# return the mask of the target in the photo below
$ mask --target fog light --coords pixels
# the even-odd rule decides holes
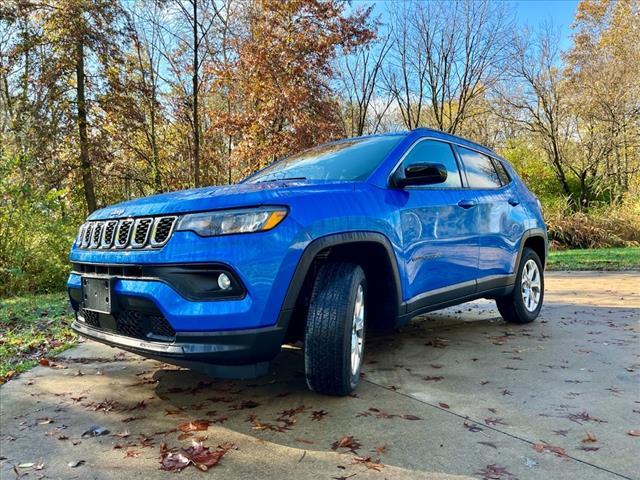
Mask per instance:
[[[217,283],[221,290],[227,290],[231,289],[231,280],[227,274],[223,273],[221,273],[218,278]]]

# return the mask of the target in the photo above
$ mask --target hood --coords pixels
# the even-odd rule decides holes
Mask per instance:
[[[307,181],[279,181],[252,184],[247,183],[225,186],[198,188],[154,195],[124,202],[97,210],[89,216],[87,220],[102,220],[112,218],[136,217],[141,216],[177,214],[191,212],[265,205],[287,205],[297,196],[318,194],[338,191],[354,190],[354,183],[342,181],[333,182]]]

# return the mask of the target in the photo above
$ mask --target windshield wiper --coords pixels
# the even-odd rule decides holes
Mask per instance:
[[[304,177],[286,177],[282,178],[276,178],[265,180],[261,180],[255,183],[262,183],[280,181],[288,181],[301,180],[305,180],[308,178]]]

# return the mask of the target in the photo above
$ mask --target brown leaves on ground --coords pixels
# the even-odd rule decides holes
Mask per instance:
[[[319,410],[315,411],[311,411],[311,417],[310,417],[312,421],[319,421],[323,420],[326,415],[328,415],[328,412],[324,410]]]
[[[496,464],[490,464],[474,474],[480,476],[484,480],[497,480],[502,479],[511,480],[515,480],[518,478],[506,469],[507,468]]]
[[[593,432],[587,431],[585,436],[582,440],[583,443],[592,443],[597,442],[597,438],[595,434]]]
[[[442,380],[445,378],[442,376],[426,376],[421,378],[425,381],[432,381],[437,382]]]
[[[203,431],[208,430],[210,423],[206,420],[195,420],[197,421],[192,421],[184,423],[178,425],[178,429],[182,432]]]
[[[640,429],[635,429],[627,432],[628,435],[636,437],[640,437]]]
[[[606,421],[592,416],[587,412],[583,411],[584,412],[567,414],[566,418],[576,423],[581,424],[585,422],[608,423]]]
[[[352,459],[352,464],[359,464],[363,465],[368,469],[377,471],[381,471],[384,466],[380,463],[380,459],[373,460],[371,456],[361,457],[356,457]]]
[[[295,419],[286,419],[282,417],[276,419],[284,424],[282,425],[278,425],[268,422],[264,422],[259,419],[257,415],[253,414],[247,417],[246,422],[251,423],[253,429],[260,431],[267,430],[281,433],[289,430],[291,426],[295,423]]]
[[[357,454],[357,450],[361,448],[362,446],[356,438],[352,436],[343,436],[338,440],[334,442],[331,446],[332,450],[336,451],[339,449],[346,449],[350,451],[355,454]]]
[[[51,360],[45,358],[41,358],[39,361],[40,366],[48,367],[56,369],[66,369],[69,368],[61,364],[59,364]]]
[[[533,449],[540,453],[552,453],[559,457],[567,457],[565,449],[561,447],[548,444],[544,443],[533,443]]]
[[[100,411],[104,413],[108,413],[112,411],[117,412],[127,412],[146,409],[148,405],[147,401],[142,400],[132,405],[127,405],[112,399],[105,399],[100,402],[89,402],[82,405],[88,410],[95,411]]]
[[[283,418],[284,417],[292,417],[309,409],[310,408],[303,405],[297,406],[299,407],[284,410],[284,411],[280,412],[279,417]]]
[[[215,450],[211,450],[210,447],[206,447],[201,443],[193,443],[190,447],[176,448],[169,448],[163,442],[160,446],[160,456],[161,470],[170,471],[180,471],[192,464],[201,471],[206,471],[218,464],[227,451],[235,446],[231,444],[226,444],[218,445]]]

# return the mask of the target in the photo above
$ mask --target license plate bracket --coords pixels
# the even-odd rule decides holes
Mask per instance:
[[[82,288],[82,297],[83,309],[105,314],[110,314],[115,310],[114,305],[113,285],[114,283],[114,278],[105,276],[96,277],[90,276],[83,276],[81,280]]]

